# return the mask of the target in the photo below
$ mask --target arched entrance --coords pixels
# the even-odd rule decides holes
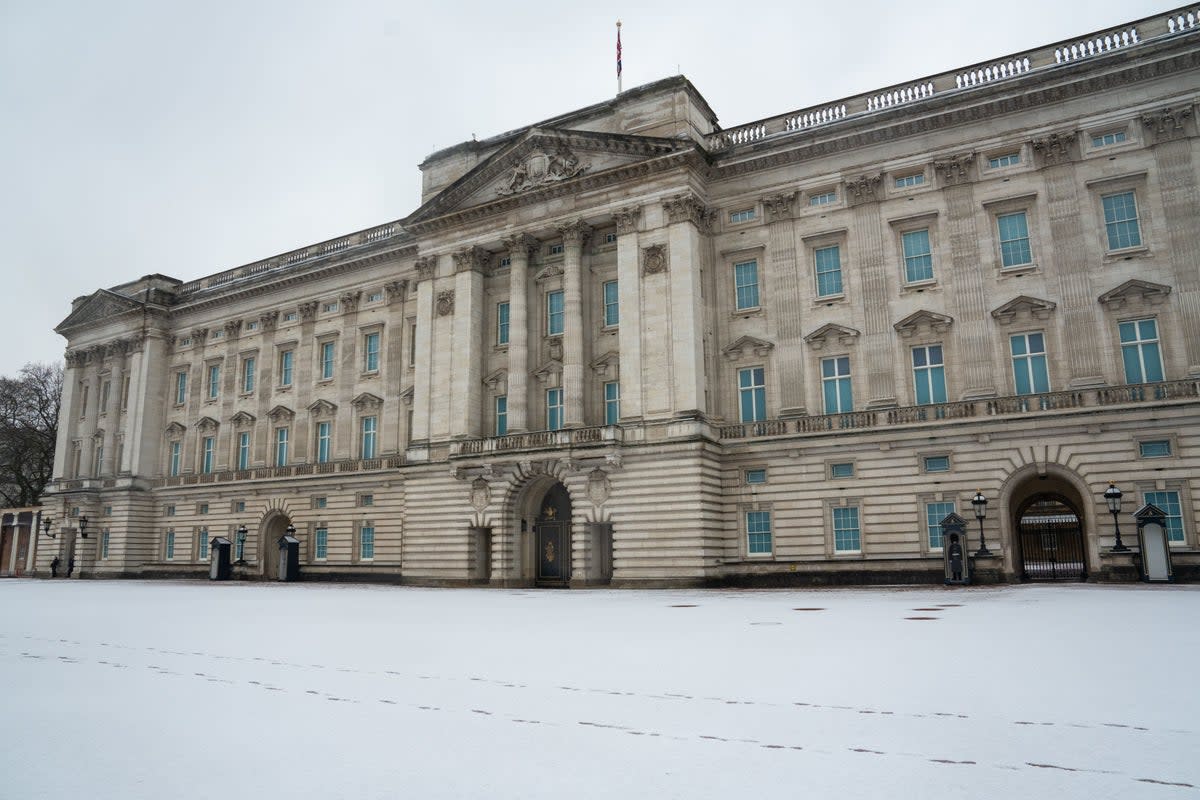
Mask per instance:
[[[269,580],[278,579],[280,562],[278,541],[285,533],[290,522],[289,518],[281,513],[275,513],[269,515],[262,521],[257,545],[258,550],[257,555],[262,577]]]
[[[541,500],[534,523],[534,560],[536,565],[535,582],[536,586],[557,587],[566,586],[571,578],[571,553],[572,509],[569,495],[562,483],[556,482],[546,491]]]
[[[1035,581],[1087,580],[1087,557],[1082,517],[1077,506],[1065,495],[1053,492],[1041,492],[1031,496],[1021,503],[1015,516],[1016,539],[1022,579]]]

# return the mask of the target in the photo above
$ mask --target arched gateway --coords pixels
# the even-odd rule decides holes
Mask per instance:
[[[555,483],[545,492],[540,503],[533,527],[536,568],[535,583],[539,586],[566,586],[571,578],[572,518],[572,508],[569,495],[563,483]]]
[[[1078,510],[1067,497],[1054,493],[1039,493],[1026,500],[1018,510],[1016,521],[1017,542],[1022,577],[1027,580],[1087,580],[1087,558],[1082,521]]]
[[[262,577],[268,580],[278,579],[280,562],[278,541],[285,533],[291,520],[282,513],[268,513],[260,524],[259,535],[257,543],[257,557]]]

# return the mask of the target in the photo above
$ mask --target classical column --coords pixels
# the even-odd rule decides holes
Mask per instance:
[[[385,290],[388,309],[384,333],[386,341],[384,364],[381,387],[387,387],[382,393],[385,404],[379,420],[380,455],[385,455],[403,452],[403,443],[400,438],[402,429],[401,415],[405,413],[403,404],[395,401],[395,394],[402,386],[405,325],[404,309],[408,291],[409,281],[402,279],[386,283]]]
[[[53,478],[60,479],[77,476],[65,474],[70,469],[71,445],[78,415],[76,408],[78,385],[81,379],[82,368],[86,363],[86,355],[80,350],[68,350],[65,354],[65,365],[63,387],[57,429],[57,437],[53,470]]]
[[[350,459],[357,453],[359,433],[352,403],[363,367],[358,327],[358,309],[362,293],[359,289],[342,293],[339,297],[339,311],[341,315],[341,327],[338,349],[340,360],[335,395],[332,401],[339,407],[336,413],[333,457],[338,460]]]
[[[618,332],[619,360],[620,417],[622,421],[640,421],[643,413],[642,382],[641,311],[641,288],[639,258],[638,229],[641,212],[640,206],[630,206],[613,212],[618,234],[617,246],[618,292],[620,322]]]
[[[314,370],[316,357],[314,336],[315,320],[319,306],[318,301],[308,301],[297,306],[301,321],[294,361],[294,393],[293,420],[290,428],[289,461],[293,463],[299,460],[310,464],[313,460],[309,448],[309,440],[312,426],[307,422],[308,417],[304,412],[315,399],[315,389]]]
[[[483,274],[491,258],[487,251],[471,246],[453,254],[455,269],[454,291],[447,314],[452,314],[453,345],[451,354],[450,393],[451,414],[449,430],[452,437],[479,437],[482,432],[483,304]],[[439,301],[437,312],[442,315],[446,304]]]
[[[528,378],[529,374],[528,287],[528,265],[530,252],[541,245],[534,237],[524,234],[519,234],[502,240],[510,258],[509,325],[507,395],[507,428],[510,433],[525,432],[528,428]]]
[[[219,409],[214,415],[221,426],[218,430],[216,445],[215,469],[233,469],[236,464],[236,435],[230,420],[234,414],[237,402],[242,390],[242,381],[239,340],[242,323],[241,318],[224,322],[225,353],[222,365],[222,383]]]
[[[979,266],[979,235],[976,224],[976,204],[973,189],[975,170],[975,153],[965,153],[937,161],[934,165],[944,186],[947,211],[946,229],[950,246],[949,270],[936,279],[950,288],[950,306],[955,308],[958,319],[957,325],[958,361],[963,368],[962,399],[975,399],[997,396],[996,371],[993,359],[991,320],[986,307],[987,298],[983,271]]]
[[[430,433],[431,386],[432,378],[432,331],[434,316],[434,283],[436,272],[436,257],[422,257],[416,261],[417,303],[416,340],[414,348],[415,357],[413,403],[413,414],[411,440],[413,446],[428,444]]]
[[[775,373],[779,384],[781,417],[793,417],[806,415],[805,390],[805,354],[802,327],[800,280],[792,208],[797,192],[791,191],[764,198],[762,202],[769,215],[770,268],[766,273],[768,280],[767,291],[771,293],[771,314],[767,322],[773,326],[776,341],[775,356]]]
[[[705,392],[706,382],[703,343],[704,320],[700,277],[703,264],[702,235],[710,229],[710,212],[693,195],[680,195],[663,203],[670,221],[668,253],[662,255],[660,268],[667,271],[670,296],[670,313],[669,324],[671,371],[671,411],[676,415],[688,416],[706,412]],[[652,259],[647,255],[644,269],[649,273]]]
[[[1200,243],[1195,235],[1195,210],[1200,203],[1196,178],[1197,173],[1192,140],[1194,125],[1191,107],[1168,108],[1143,115],[1142,122],[1148,139],[1154,142],[1153,148],[1165,219],[1165,229],[1169,245],[1176,302],[1183,335],[1182,340],[1188,378],[1200,376],[1200,268]],[[1149,238],[1143,230],[1143,239]]]
[[[84,411],[84,419],[80,420],[80,436],[82,441],[81,472],[91,477],[96,477],[99,471],[95,459],[96,435],[99,420],[100,386],[99,377],[104,357],[104,345],[97,345],[87,349],[87,367],[85,371],[85,383],[89,387],[87,405]]]
[[[564,301],[563,367],[562,378],[564,409],[564,427],[580,427],[584,425],[584,325],[582,303],[582,248],[590,233],[590,228],[581,219],[558,227],[563,237],[564,251],[563,275]]]
[[[126,341],[118,339],[107,344],[105,350],[106,361],[111,364],[109,376],[109,388],[108,397],[103,399],[106,404],[106,418],[103,456],[100,466],[100,475],[115,476],[118,466],[115,461],[118,437],[122,422],[121,407],[121,386],[123,378],[126,347]]]
[[[260,461],[265,465],[274,465],[274,452],[273,427],[268,417],[276,381],[274,377],[278,355],[275,351],[275,334],[279,311],[272,310],[259,316],[260,344],[257,359],[256,392],[256,432],[252,461]]]
[[[857,247],[855,262],[859,265],[862,282],[864,313],[863,349],[867,371],[867,408],[895,407],[896,403],[893,338],[894,332],[889,321],[889,303],[887,271],[883,250],[883,233],[878,204],[881,197],[882,175],[874,174],[846,181],[846,200],[852,205],[854,229],[858,234],[851,239]]]
[[[1053,246],[1047,249],[1047,260],[1054,262],[1054,270],[1047,270],[1047,275],[1057,275],[1059,304],[1069,383],[1067,389],[1105,385],[1104,369],[1101,359],[1102,348],[1096,346],[1097,327],[1096,298],[1089,276],[1088,253],[1081,216],[1084,212],[1080,205],[1074,162],[1076,133],[1061,133],[1034,140],[1033,147],[1039,158],[1046,188],[1046,206]]]
[[[123,457],[123,470],[135,476],[151,476],[161,474],[162,462],[163,425],[168,399],[167,391],[173,391],[174,372],[167,368],[167,339],[159,332],[155,331],[144,336],[136,336],[131,343],[130,390],[126,440]]]

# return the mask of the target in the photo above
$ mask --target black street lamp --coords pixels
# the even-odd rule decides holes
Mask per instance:
[[[286,533],[288,536],[295,537],[296,531],[294,524],[289,523],[286,529]]]
[[[245,564],[244,555],[244,549],[248,531],[244,524],[239,526],[236,532],[238,551],[238,558],[236,562],[238,565]]]
[[[44,517],[42,521],[42,526],[46,536],[52,539],[56,538],[57,534],[58,533],[52,532],[53,520],[51,517]]]
[[[1119,527],[1119,520],[1118,516],[1121,509],[1123,493],[1115,485],[1115,483],[1110,481],[1109,487],[1103,494],[1114,520],[1115,530],[1115,544],[1111,552],[1130,552],[1129,548],[1123,544]]]
[[[86,539],[87,535],[86,528],[87,530],[88,520],[86,515],[82,515],[79,520],[79,529],[81,537]]]
[[[988,501],[979,489],[976,494],[971,500],[974,510],[975,515],[979,522],[980,530],[980,547],[975,555],[979,557],[992,555],[991,551],[986,547],[984,531],[984,520],[986,516],[986,508]]]

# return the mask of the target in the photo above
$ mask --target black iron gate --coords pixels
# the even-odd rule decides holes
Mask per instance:
[[[1082,526],[1076,511],[1056,498],[1043,498],[1033,502],[1021,514],[1018,525],[1024,579],[1038,581],[1072,580],[1081,581],[1087,578],[1086,559]]]

